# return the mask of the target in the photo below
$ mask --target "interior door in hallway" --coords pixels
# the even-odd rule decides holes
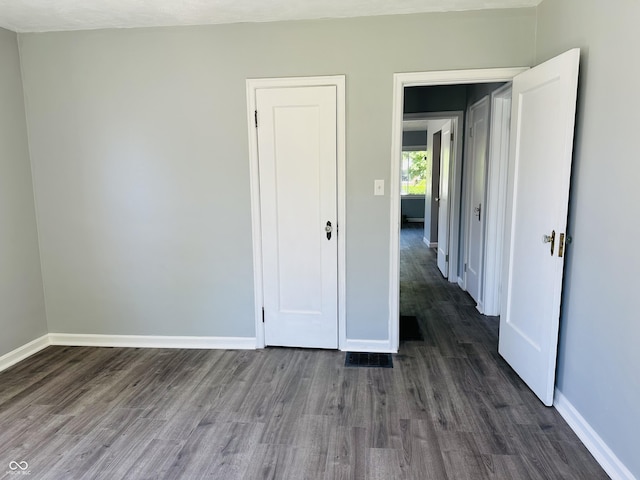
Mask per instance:
[[[450,223],[449,218],[450,214],[449,209],[450,163],[452,135],[452,121],[450,119],[441,129],[440,177],[438,209],[438,231],[437,262],[438,267],[445,278],[449,278],[449,233]]]
[[[265,345],[322,348],[338,348],[337,247],[337,98],[335,85],[313,87],[265,88],[256,90],[263,269],[263,284],[265,339]]]
[[[466,170],[469,174],[467,185],[468,191],[466,235],[465,274],[465,288],[477,303],[481,303],[482,273],[484,254],[484,230],[486,179],[486,161],[488,146],[489,108],[489,97],[487,96],[470,106],[469,135],[469,153],[466,163]]]
[[[499,340],[499,352],[546,405],[553,405],[559,321],[562,287],[570,179],[580,50],[574,49],[516,76],[513,81],[510,149],[508,175],[508,196],[505,229],[505,256],[503,279],[504,288]]]

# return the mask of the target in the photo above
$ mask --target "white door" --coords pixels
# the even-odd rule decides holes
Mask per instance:
[[[563,54],[515,77],[513,83],[512,119],[508,181],[508,195],[505,236],[505,269],[503,277],[505,287],[500,325],[499,352],[544,403],[549,406],[553,404],[558,333],[563,273],[565,240],[579,61],[579,48]]]
[[[449,267],[449,172],[451,149],[451,142],[452,122],[449,121],[442,127],[440,163],[440,178],[438,207],[438,235],[437,258],[437,264],[439,269],[446,279],[449,275],[448,269]]]
[[[469,175],[467,183],[468,191],[466,237],[465,276],[465,286],[467,291],[477,303],[481,303],[481,285],[484,256],[484,232],[486,177],[486,159],[488,146],[489,116],[489,97],[487,96],[470,107],[469,134],[469,153],[466,164]]]
[[[337,98],[335,85],[318,87],[268,88],[256,90],[262,241],[265,345],[325,348],[338,348],[337,293],[337,137]]]

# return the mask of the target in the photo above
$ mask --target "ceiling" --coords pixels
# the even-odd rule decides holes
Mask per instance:
[[[18,32],[32,32],[162,26],[193,25],[329,18],[338,18],[364,16],[506,8],[535,7],[542,0],[0,0],[0,26]]]

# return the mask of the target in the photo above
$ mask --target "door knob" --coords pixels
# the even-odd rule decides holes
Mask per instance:
[[[555,244],[555,235],[556,233],[554,229],[551,234],[552,235],[543,235],[543,243],[550,243],[550,250],[551,256],[553,256]]]
[[[480,204],[475,208],[474,209],[474,216],[475,214],[478,218],[478,221],[480,221],[481,215],[481,204]]]
[[[325,230],[327,238],[327,240],[330,240],[332,235],[332,225],[330,221],[327,221],[326,223]]]

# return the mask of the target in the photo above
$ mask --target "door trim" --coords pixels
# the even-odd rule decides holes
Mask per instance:
[[[399,344],[399,308],[400,280],[399,273],[400,257],[399,240],[401,223],[400,208],[400,168],[402,144],[402,128],[404,97],[404,88],[414,86],[429,86],[497,82],[512,80],[514,76],[529,69],[529,67],[514,67],[510,68],[500,68],[403,73],[395,73],[393,79],[393,95],[390,188],[390,262],[389,273],[390,277],[389,286],[389,342],[391,347],[397,351]],[[456,189],[456,201],[455,205],[459,205],[459,189]],[[456,213],[459,207],[452,207]],[[451,249],[449,255],[455,255]],[[454,134],[459,135],[459,131]]]
[[[462,173],[463,134],[457,136],[456,132],[463,130],[465,114],[464,110],[458,110],[454,111],[444,111],[413,113],[403,114],[404,121],[411,120],[450,120],[452,123],[451,130],[454,136],[454,141],[450,151],[450,163],[449,170],[450,174],[449,183],[450,190],[449,196],[451,199],[451,187],[455,191]],[[459,226],[453,221],[457,218],[458,212],[457,208],[452,214],[451,203],[449,207],[448,223],[454,227],[450,229],[449,246],[449,251],[452,251],[452,245],[457,248]],[[457,282],[458,276],[458,255],[451,256],[448,263],[447,280],[453,283]],[[431,246],[437,246],[437,242],[431,242]]]
[[[471,240],[470,236],[474,205],[471,198],[474,179],[476,161],[471,134],[471,123],[473,112],[486,102],[487,114],[484,184],[485,189],[482,202],[482,209],[486,210],[481,215],[480,261],[478,268],[478,277],[477,308],[479,312],[483,312],[484,304],[483,288],[485,251],[485,234],[486,216],[487,178],[491,117],[491,108],[490,95],[487,94],[469,106],[466,111],[467,124],[464,131],[465,139],[464,170],[468,173],[463,180],[464,182],[465,204],[462,208],[464,213],[462,219],[464,223],[463,238],[463,265],[469,266],[470,260]],[[462,278],[463,290],[468,291],[468,269],[462,269]]]
[[[505,223],[505,201],[507,193],[507,174],[509,150],[511,102],[511,95],[512,85],[508,84],[491,93],[491,115],[487,178],[486,219],[485,229],[485,258],[484,279],[483,314],[495,316],[500,315],[501,303],[501,286],[503,247]]]
[[[345,75],[331,76],[250,79],[246,79],[247,121],[249,148],[249,162],[252,232],[254,292],[254,312],[256,348],[265,348],[265,333],[262,319],[263,297],[262,245],[261,238],[262,231],[260,213],[260,194],[257,131],[255,126],[256,90],[267,88],[288,88],[318,86],[336,86],[337,114],[337,196],[338,272],[338,313],[338,349],[343,350],[346,343],[346,247],[346,154]]]

